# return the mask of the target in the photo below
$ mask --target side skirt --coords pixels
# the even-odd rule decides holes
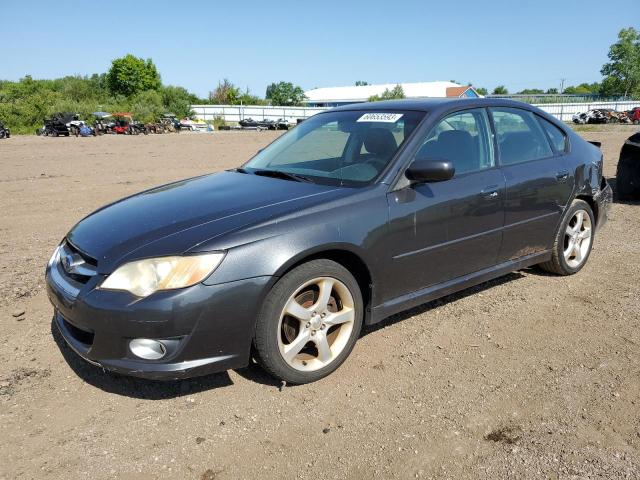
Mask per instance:
[[[373,308],[367,324],[374,324],[392,315],[442,297],[499,277],[523,268],[550,260],[552,251],[547,250],[542,252],[528,255],[515,260],[511,260],[488,268],[410,293],[390,300]]]

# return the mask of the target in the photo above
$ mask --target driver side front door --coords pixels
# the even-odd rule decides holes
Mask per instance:
[[[505,178],[495,163],[493,141],[486,109],[471,109],[453,113],[438,122],[425,139],[416,156],[452,161],[456,170],[454,177],[446,181],[411,185],[388,194],[390,241],[392,262],[390,276],[400,279],[389,291],[387,300],[412,292],[453,281],[457,278],[478,271],[496,264],[501,245],[504,220]]]

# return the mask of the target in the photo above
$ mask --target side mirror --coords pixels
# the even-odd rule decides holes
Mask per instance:
[[[444,159],[428,158],[416,158],[405,173],[406,177],[413,181],[418,183],[446,181],[452,178],[456,172],[452,162]]]

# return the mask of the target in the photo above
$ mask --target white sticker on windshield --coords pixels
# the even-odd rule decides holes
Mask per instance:
[[[392,113],[366,113],[359,118],[356,122],[373,122],[394,123],[398,121],[404,114]]]

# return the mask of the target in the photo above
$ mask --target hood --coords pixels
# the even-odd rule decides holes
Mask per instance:
[[[99,273],[109,273],[121,263],[139,258],[168,255],[181,254],[200,243],[245,226],[261,222],[347,194],[352,189],[346,189],[228,171],[194,178],[173,183],[146,191],[116,202],[100,209],[80,221],[67,235],[67,239],[82,252],[96,260]]]

